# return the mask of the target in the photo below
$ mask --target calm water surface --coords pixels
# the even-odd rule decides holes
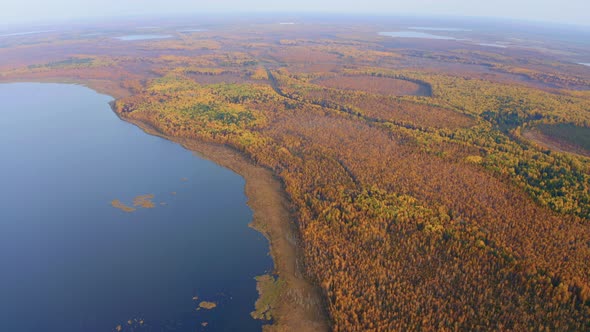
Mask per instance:
[[[206,29],[201,29],[196,28],[192,29],[185,29],[177,30],[177,32],[187,33],[196,32],[204,32],[208,30]]]
[[[257,295],[254,277],[272,269],[266,238],[247,226],[252,216],[243,192],[244,182],[241,177],[211,162],[201,159],[174,143],[143,133],[140,129],[118,119],[107,104],[111,98],[80,86],[53,84],[20,83],[0,85],[0,127],[2,160],[0,172],[0,331],[18,332],[23,331],[114,331],[119,324],[124,331],[260,331],[261,323],[250,318]],[[109,203],[115,198],[132,207],[134,196],[153,193],[155,208],[139,208],[130,214],[114,208]],[[196,310],[201,300],[216,302],[217,308]]]
[[[56,31],[54,30],[43,30],[39,31],[32,31],[20,32],[4,34],[0,34],[0,37],[5,37],[22,36],[38,34],[52,32]]]
[[[410,27],[407,29],[415,30],[434,31],[439,31],[458,32],[465,32],[472,31],[469,29],[458,28],[440,27]]]
[[[507,45],[492,43],[478,43],[478,45],[483,46],[499,48],[507,48]]]
[[[428,39],[451,40],[457,40],[457,38],[446,36],[435,35],[433,34],[421,32],[413,31],[397,31],[393,32],[379,32],[379,35],[384,36],[394,37],[401,38],[411,38]]]
[[[131,41],[148,40],[161,39],[165,39],[172,38],[172,35],[154,34],[137,34],[133,35],[128,35],[116,37],[114,38],[123,41]]]

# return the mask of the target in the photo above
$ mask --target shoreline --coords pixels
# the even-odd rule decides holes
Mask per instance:
[[[252,221],[247,225],[260,233],[269,241],[269,251],[274,267],[273,274],[283,283],[273,307],[268,309],[274,317],[263,326],[263,331],[274,331],[319,332],[331,330],[326,307],[321,295],[321,288],[312,284],[305,278],[300,261],[302,256],[297,227],[289,207],[289,201],[279,179],[268,169],[253,162],[241,153],[223,144],[170,136],[161,132],[150,124],[138,120],[122,117],[115,109],[115,101],[126,95],[120,91],[109,91],[109,88],[88,80],[68,80],[57,78],[39,79],[8,80],[0,79],[0,83],[16,83],[29,82],[81,85],[100,94],[109,95],[113,99],[108,103],[114,115],[122,121],[136,126],[147,134],[159,137],[178,144],[200,157],[211,161],[238,174],[245,180],[244,192],[247,198],[247,203],[253,214]],[[259,282],[257,286],[259,293],[257,301],[263,298],[265,287]],[[256,304],[252,303],[253,312]]]
[[[253,220],[248,226],[263,234],[269,242],[269,250],[274,266],[274,272],[285,285],[281,290],[274,307],[270,309],[274,319],[263,327],[263,331],[329,331],[329,325],[323,301],[320,295],[320,289],[305,279],[299,262],[302,255],[299,243],[297,227],[289,209],[289,202],[282,187],[281,183],[271,171],[261,166],[255,164],[239,152],[225,145],[190,139],[168,136],[147,123],[137,120],[123,117],[115,111],[113,101],[110,105],[114,113],[121,120],[134,125],[150,135],[154,135],[178,144],[191,151],[200,157],[211,161],[234,172],[244,178],[245,184],[244,190],[247,197],[247,204],[253,212]],[[259,283],[259,300],[263,297]]]

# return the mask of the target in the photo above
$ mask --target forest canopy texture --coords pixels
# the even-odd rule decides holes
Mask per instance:
[[[89,41],[82,37],[3,46],[0,56],[9,60],[0,66],[1,79],[75,80],[118,97],[113,106],[119,117],[146,125],[164,135],[227,145],[278,176],[289,199],[302,249],[305,276],[319,287],[333,331],[484,330],[547,331],[590,330],[590,68],[561,61],[538,50],[481,47],[464,42],[408,40],[396,43],[390,37],[380,36],[367,24],[356,28],[331,23],[318,27],[262,24],[240,29],[223,27],[189,33],[174,33],[174,38],[127,43],[104,37]],[[24,56],[40,50],[53,50],[37,56]]]

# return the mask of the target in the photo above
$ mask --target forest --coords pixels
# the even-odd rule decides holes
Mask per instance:
[[[0,54],[14,58],[14,62],[0,67],[0,79],[73,80],[115,95],[114,109],[121,118],[148,126],[165,136],[222,144],[240,152],[254,163],[271,170],[282,183],[299,233],[305,276],[320,289],[332,331],[391,331],[510,330],[561,331],[590,330],[590,162],[588,144],[590,129],[590,72],[530,51],[483,50],[464,45],[426,47],[422,41],[398,47],[376,34],[363,40],[365,29],[329,26],[321,33],[309,28],[294,32],[285,27],[262,26],[252,31],[209,31],[180,35],[176,39],[140,42],[131,47],[107,39],[92,47],[80,40],[79,54],[61,53],[55,58],[30,59],[28,64],[15,60],[32,45],[0,50]],[[115,55],[109,50],[127,47],[128,55]]]

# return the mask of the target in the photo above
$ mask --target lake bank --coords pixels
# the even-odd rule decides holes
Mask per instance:
[[[243,155],[227,146],[165,135],[148,123],[122,117],[113,110],[123,120],[132,123],[151,135],[158,136],[179,144],[203,157],[233,171],[245,179],[245,192],[248,199],[247,203],[253,212],[253,220],[250,226],[263,234],[270,241],[270,253],[275,265],[275,272],[286,284],[272,310],[274,324],[265,326],[265,330],[276,331],[325,331],[329,329],[325,311],[319,289],[305,279],[300,262],[302,255],[297,234],[297,227],[289,210],[289,203],[281,184],[271,171],[250,161]]]
[[[16,83],[0,85],[0,93],[5,104],[0,125],[7,138],[0,143],[7,159],[0,166],[3,186],[0,192],[4,204],[0,214],[0,262],[5,269],[0,276],[0,330],[19,332],[39,331],[90,332],[109,331],[119,327],[124,331],[159,331],[173,326],[176,331],[194,331],[206,323],[209,331],[239,330],[260,331],[264,323],[253,319],[250,314],[258,297],[256,277],[273,270],[274,264],[268,254],[269,242],[262,234],[248,227],[254,212],[246,205],[245,180],[234,172],[195,155],[174,142],[150,135],[113,114],[108,104],[113,98],[84,87],[64,84]],[[31,299],[42,310],[31,316]],[[199,310],[203,302],[207,303],[205,310]]]
[[[168,136],[161,133],[148,124],[120,117],[113,109],[114,114],[125,123],[131,123],[151,135],[176,143],[206,159],[239,175],[246,181],[244,189],[247,199],[247,204],[252,211],[253,217],[250,226],[267,238],[270,244],[270,255],[274,264],[274,270],[281,280],[282,286],[272,311],[273,324],[264,326],[264,331],[325,331],[330,329],[319,287],[316,287],[304,278],[303,268],[299,263],[303,255],[299,244],[297,227],[289,209],[289,202],[280,182],[271,171],[250,161],[241,153],[223,145]],[[106,85],[98,80],[73,80],[66,83],[84,86],[117,99],[126,96],[129,92],[123,90],[115,84]],[[62,78],[41,80],[53,83],[65,82]],[[267,287],[258,287],[260,291]],[[250,306],[254,311],[254,302]],[[265,294],[259,294],[262,299]]]

